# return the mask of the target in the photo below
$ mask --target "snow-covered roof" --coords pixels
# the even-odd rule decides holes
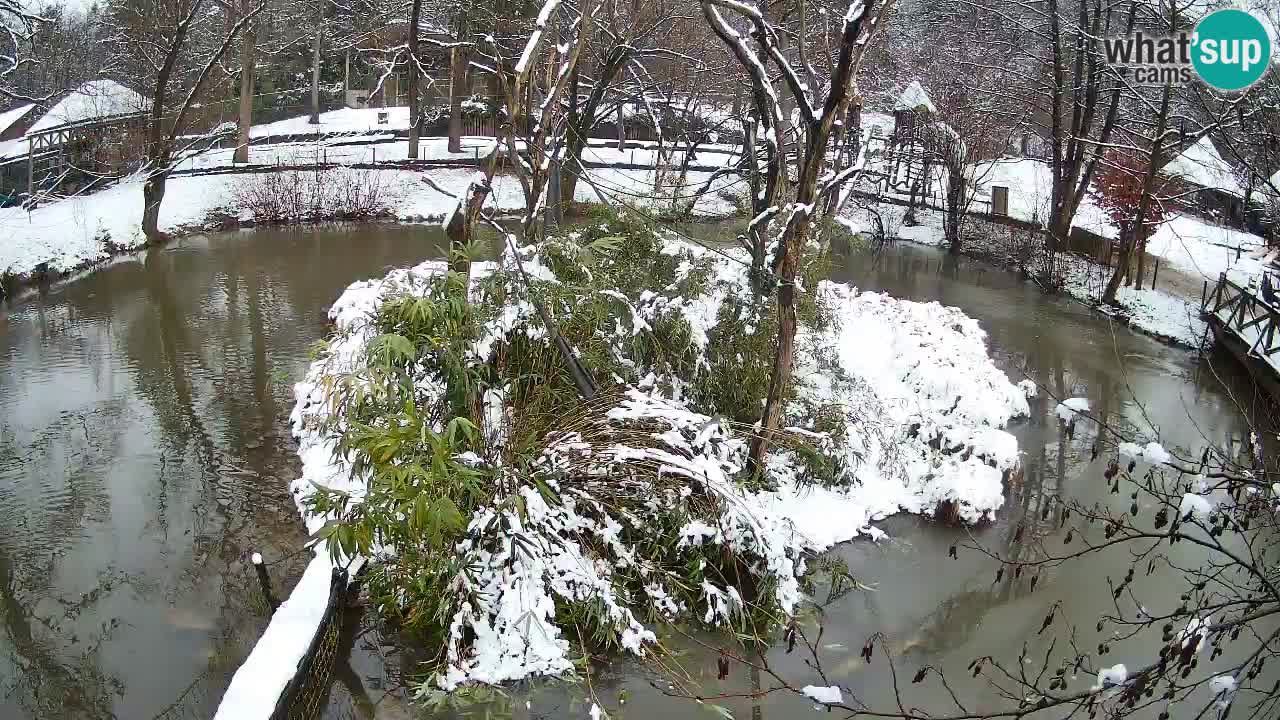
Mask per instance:
[[[1169,177],[1176,177],[1203,188],[1214,189],[1240,196],[1244,194],[1231,166],[1223,159],[1214,146],[1208,136],[1203,136],[1162,168],[1161,173]]]
[[[32,133],[71,124],[99,120],[146,111],[151,103],[139,93],[111,80],[96,80],[82,84],[66,95],[33,124],[27,133]]]
[[[0,132],[3,132],[16,122],[20,120],[36,106],[33,104],[25,104],[0,113]]]
[[[907,110],[912,111],[922,108],[931,113],[936,113],[936,109],[919,81],[912,81],[900,95],[895,105],[895,111]]]

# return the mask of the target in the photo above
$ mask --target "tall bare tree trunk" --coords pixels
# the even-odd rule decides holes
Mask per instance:
[[[1146,267],[1146,234],[1142,233],[1138,237],[1135,244],[1135,250],[1137,263],[1134,277],[1133,278],[1133,284],[1138,290],[1142,289],[1143,285]]]
[[[420,127],[421,122],[418,93],[419,86],[418,53],[419,24],[420,20],[422,0],[413,0],[410,23],[409,46],[408,96],[409,110],[409,124],[408,157],[414,159],[419,158]]]
[[[1133,221],[1130,230],[1131,239],[1127,242],[1122,242],[1121,257],[1104,291],[1102,302],[1114,305],[1122,277],[1128,273],[1131,252],[1134,246],[1138,246],[1141,251],[1145,246],[1145,233],[1146,216],[1151,202],[1156,175],[1161,164],[1161,156],[1169,114],[1172,90],[1170,85],[1165,85],[1160,108],[1157,116],[1155,133],[1143,182],[1137,215]],[[1139,289],[1141,286],[1141,275],[1139,271]]]
[[[316,31],[313,42],[312,57],[311,115],[309,119],[309,124],[318,125],[320,112],[320,68],[321,48],[323,32],[323,3],[317,3]]]
[[[252,125],[256,38],[256,27],[251,23],[245,29],[242,43],[241,62],[241,74],[237,145],[234,152],[234,162],[247,163],[249,159],[250,134]],[[245,13],[249,11],[249,2],[245,1],[244,8]]]
[[[448,152],[461,153],[462,113],[462,95],[465,90],[466,78],[466,58],[464,49],[459,47],[453,47],[450,54],[450,109],[448,143]]]

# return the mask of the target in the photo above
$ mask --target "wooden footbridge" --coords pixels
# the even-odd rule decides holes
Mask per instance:
[[[1256,382],[1274,398],[1280,401],[1280,333],[1276,332],[1280,324],[1280,298],[1274,289],[1275,285],[1269,275],[1265,276],[1260,288],[1247,287],[1229,279],[1224,272],[1219,278],[1215,287],[1210,292],[1206,283],[1202,296],[1201,315],[1213,333],[1217,342],[1245,365]]]

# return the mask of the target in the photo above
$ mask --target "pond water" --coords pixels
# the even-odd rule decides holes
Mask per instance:
[[[0,717],[14,720],[209,718],[236,668],[269,620],[247,557],[256,550],[266,556],[277,592],[286,593],[303,568],[301,525],[285,489],[297,466],[286,420],[292,402],[291,385],[308,365],[308,348],[326,333],[325,309],[347,283],[440,254],[439,235],[428,227],[268,229],[187,239],[119,262],[0,310]],[[1143,429],[1154,423],[1166,445],[1195,447],[1239,438],[1256,400],[1227,360],[1205,360],[1112,325],[1075,302],[1045,296],[1010,273],[924,248],[901,245],[840,262],[837,279],[904,297],[959,306],[982,322],[997,360],[1014,381],[1028,376],[1057,396],[1088,396],[1094,408]],[[1092,636],[1096,617],[1112,607],[1105,575],[1123,575],[1127,557],[1117,554],[1055,569],[1030,593],[1025,577],[993,583],[995,563],[972,550],[950,560],[946,551],[964,532],[901,516],[883,523],[889,539],[840,547],[853,575],[873,589],[846,594],[825,608],[822,648],[829,679],[882,702],[890,679],[883,661],[865,665],[857,654],[870,632],[883,631],[907,678],[924,662],[946,667],[962,678],[969,659],[989,652],[1013,658],[1026,640],[1041,653],[1049,638],[1035,633],[1050,605],[1069,596],[1064,612]],[[998,520],[973,532],[978,541],[1015,552],[1013,525],[1026,512],[1030,536],[1056,533],[1055,517],[1040,525],[1040,504],[1053,492],[1098,502],[1118,502],[1101,480],[1104,458],[1089,460],[1098,429],[1087,425],[1068,438],[1052,414],[1055,401],[1042,396],[1013,428],[1025,454],[1026,478]],[[400,664],[392,644],[373,631],[346,641],[353,649],[337,671],[326,718],[429,717],[388,692]],[[590,687],[607,706],[637,717],[704,717],[707,710],[654,689],[654,671],[631,660],[596,670]],[[707,697],[750,689],[751,674],[739,665],[724,682],[715,679],[716,638],[674,638],[672,657]],[[518,717],[585,717],[584,687],[549,684],[522,690],[482,710],[508,710]],[[777,647],[769,656],[783,674],[803,684],[817,681],[798,658]],[[777,693],[758,705],[755,714],[791,718],[807,704]],[[1159,572],[1138,585],[1157,599],[1178,585]],[[957,691],[981,705],[996,700],[984,687],[959,680]],[[912,703],[939,707],[941,688],[914,685]],[[739,718],[752,711],[743,700],[723,701]],[[1121,642],[1112,652],[1120,663],[1127,648]]]

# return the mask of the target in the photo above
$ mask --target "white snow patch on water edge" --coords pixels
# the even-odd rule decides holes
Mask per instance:
[[[770,454],[769,468],[779,480],[777,492],[750,493],[731,480],[746,444],[710,418],[691,412],[654,389],[633,389],[609,416],[618,422],[639,418],[671,424],[662,437],[673,452],[645,449],[657,462],[731,501],[718,526],[691,523],[682,528],[682,547],[713,541],[758,552],[780,580],[778,603],[788,612],[801,598],[796,580],[804,565],[793,557],[801,547],[819,551],[860,535],[883,536],[871,523],[898,512],[931,513],[942,501],[954,501],[961,518],[976,522],[1002,506],[1002,473],[1017,466],[1018,451],[1015,437],[1001,429],[1011,418],[1029,413],[1024,390],[1012,384],[990,361],[982,328],[956,308],[900,300],[825,281],[816,290],[832,308],[833,327],[818,333],[801,333],[800,346],[829,348],[824,359],[799,351],[796,377],[814,397],[863,409],[845,444],[830,449],[846,458],[857,481],[846,488],[802,487],[785,452]],[[484,601],[463,608],[455,617],[448,649],[449,670],[437,680],[446,689],[470,682],[498,683],[534,675],[571,672],[570,644],[554,621],[555,597],[603,601],[625,648],[640,655],[654,637],[612,593],[610,564],[591,560],[572,542],[549,542],[532,553],[489,552],[465,542],[458,549],[474,555],[487,570],[481,576]],[[373,333],[367,321],[388,292],[420,292],[442,265],[437,262],[391,273],[386,279],[352,284],[329,311],[338,332],[325,358],[313,364],[305,380],[294,387],[298,402],[292,417],[304,473],[292,486],[300,505],[314,483],[361,494],[363,485],[333,460],[334,436],[317,433],[313,422],[331,412],[324,379],[353,370]],[[527,520],[506,514],[505,521],[529,523],[525,538],[552,538],[589,533],[610,547],[620,568],[629,550],[617,541],[620,525],[576,511],[595,502],[590,496],[566,497],[563,506],[549,507],[535,489],[518,489],[528,508]],[[746,282],[737,263],[720,260],[716,269],[723,286],[702,297],[682,299],[681,312],[708,328],[725,293]],[[726,621],[743,602],[735,587],[704,587],[709,622]],[[645,587],[646,601],[669,617],[684,611],[658,582]],[[618,462],[632,461],[635,448],[605,449]],[[472,516],[472,530],[490,522],[493,509]],[[317,530],[325,519],[307,517],[308,529]],[[458,639],[468,631],[476,640],[466,647]],[[515,324],[495,329],[495,339]]]

